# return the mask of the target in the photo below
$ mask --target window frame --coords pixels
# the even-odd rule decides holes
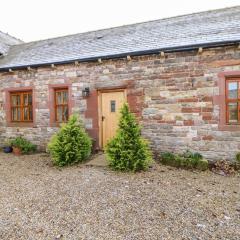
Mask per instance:
[[[25,120],[24,117],[24,109],[26,108],[30,109],[31,107],[32,114],[33,112],[33,101],[31,105],[24,105],[24,95],[29,95],[30,93],[33,100],[33,95],[32,91],[19,91],[17,92],[10,92],[10,104],[11,118],[11,122],[25,123],[26,122],[33,122],[33,114],[32,115],[32,119],[30,119],[30,111],[28,111],[28,120]],[[20,120],[14,120],[13,118],[12,111],[14,108],[19,109],[20,109]],[[20,96],[20,105],[13,105],[12,98],[12,96]]]
[[[222,131],[240,131],[240,124],[232,123],[228,124],[227,113],[227,105],[226,101],[227,91],[227,86],[226,82],[229,80],[233,79],[234,80],[239,79],[240,81],[240,71],[223,71],[218,74],[218,82],[217,80],[218,93],[215,91],[217,94],[213,96],[213,104],[218,106],[219,108],[219,114],[218,129]]]
[[[225,85],[226,83],[225,89],[226,93],[225,95],[226,113],[226,124],[233,125],[239,125],[240,123],[240,75],[238,79],[238,77],[232,78],[226,78]],[[229,122],[229,103],[236,103],[237,105],[237,122]],[[229,98],[229,83],[231,83],[231,82],[235,83],[236,81],[237,85],[237,98]]]
[[[4,107],[6,119],[6,126],[9,127],[36,127],[36,105],[35,88],[31,86],[29,87],[14,87],[6,88],[3,90],[4,94],[5,94],[3,107]],[[18,92],[32,92],[32,121],[22,121],[24,122],[16,121],[12,121],[11,110],[11,94],[14,94]]]
[[[53,127],[59,127],[61,123],[62,122],[56,122],[56,118],[55,101],[55,90],[58,89],[68,89],[68,115],[69,117],[72,113],[72,109],[74,106],[74,101],[72,98],[72,84],[70,83],[64,83],[62,84],[49,84],[48,87],[49,91],[48,92],[49,95],[48,100],[48,105],[50,113],[50,126]]]
[[[58,123],[64,123],[68,121],[69,117],[69,91],[67,87],[63,88],[55,88],[54,91],[54,102],[55,118],[55,122]],[[63,103],[59,104],[57,101],[57,93],[60,92],[67,92],[68,96],[67,94],[67,103]],[[64,107],[66,107],[67,105],[67,117],[66,121],[60,121],[58,120],[58,116],[57,111],[60,106],[62,109],[62,119],[64,115],[63,111]]]

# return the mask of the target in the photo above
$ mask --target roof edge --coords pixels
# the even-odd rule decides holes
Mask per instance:
[[[13,39],[19,42],[18,44],[14,44],[12,45],[24,44],[25,42],[21,39],[12,35],[7,32],[4,32],[0,30],[0,33],[5,35],[8,36],[8,37]]]
[[[227,41],[215,42],[199,44],[182,46],[178,47],[165,48],[161,48],[148,50],[138,51],[132,52],[128,52],[117,54],[107,55],[103,56],[99,56],[88,58],[80,58],[62,61],[50,62],[35,64],[22,65],[16,66],[12,66],[0,68],[0,72],[9,71],[9,69],[14,70],[19,70],[24,69],[30,67],[36,68],[41,67],[48,66],[52,64],[57,65],[68,64],[76,62],[76,61],[81,62],[91,62],[101,58],[103,60],[115,59],[124,58],[129,55],[132,56],[140,56],[156,54],[160,53],[162,51],[167,53],[174,52],[179,52],[190,51],[195,50],[201,47],[206,49],[209,48],[228,46],[230,46],[240,44],[240,38],[239,40]]]

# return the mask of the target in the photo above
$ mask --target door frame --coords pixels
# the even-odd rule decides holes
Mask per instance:
[[[98,116],[99,134],[99,145],[100,149],[103,149],[103,132],[102,115],[102,93],[119,92],[123,92],[124,94],[125,102],[127,102],[127,92],[126,88],[114,88],[112,89],[101,89],[97,90],[98,98]]]

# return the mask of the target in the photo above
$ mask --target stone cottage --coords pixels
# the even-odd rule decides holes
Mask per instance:
[[[117,127],[118,111],[123,102],[127,101],[143,126],[142,133],[149,140],[154,151],[176,151],[180,152],[186,149],[200,152],[207,158],[211,160],[222,158],[231,160],[240,148],[240,6],[229,8],[204,12],[108,29],[26,43],[0,32],[0,146],[8,138],[22,135],[35,143],[41,148],[44,149],[50,137],[58,128],[60,123],[67,121],[70,114],[77,113],[81,116],[89,133],[94,140],[96,148],[102,148],[105,144],[115,133]]]

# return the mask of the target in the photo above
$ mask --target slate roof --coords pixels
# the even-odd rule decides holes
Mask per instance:
[[[89,32],[72,35],[50,39],[32,42],[11,46],[6,56],[0,60],[0,69],[47,64],[64,62],[77,60],[82,61],[98,58],[109,58],[129,54],[143,53],[148,51],[178,49],[210,44],[217,44],[235,42],[240,42],[240,6],[204,12],[163,19],[147,22]]]
[[[12,45],[14,45],[19,44],[24,42],[6,33],[4,33],[0,31],[0,55],[2,54],[6,54],[8,52],[9,48]]]

